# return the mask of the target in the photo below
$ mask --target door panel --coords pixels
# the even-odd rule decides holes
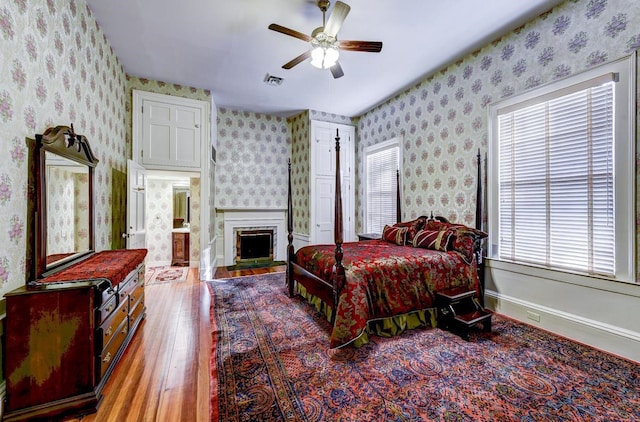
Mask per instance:
[[[175,105],[144,99],[143,103],[142,124],[143,124],[142,145],[143,152],[142,159],[143,164],[193,167],[200,167],[200,162],[201,114],[201,109],[193,107]]]
[[[354,178],[351,173],[353,168],[354,146],[353,140],[355,131],[355,127],[325,122],[312,121],[311,133],[311,157],[312,167],[310,176],[313,188],[311,202],[312,215],[311,220],[310,235],[312,243],[334,243],[334,237],[333,231],[335,187],[335,145],[336,129],[338,129],[340,138],[340,150],[341,182],[343,213],[343,241],[355,241],[355,235],[353,226],[354,218],[354,192],[351,185]]]
[[[146,248],[145,216],[146,196],[146,174],[144,168],[131,160],[128,160],[127,165],[127,232],[122,234],[126,239],[126,245],[127,249],[131,249]]]
[[[334,242],[334,191],[335,179],[332,177],[316,177],[316,196],[315,204],[316,226],[315,230],[316,234],[315,243],[322,244],[330,244]]]

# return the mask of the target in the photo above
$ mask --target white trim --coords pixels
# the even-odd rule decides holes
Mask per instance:
[[[276,227],[277,232],[275,241],[274,260],[286,260],[287,233],[285,222],[285,212],[280,210],[267,210],[255,211],[248,209],[244,211],[228,211],[224,212],[224,237],[223,241],[224,249],[224,266],[234,265],[234,254],[235,232],[238,228],[247,227]]]
[[[557,334],[624,357],[640,362],[640,332],[637,322],[640,318],[640,285],[632,283],[624,283],[590,276],[573,274],[490,259],[485,259],[485,305],[499,313]]]
[[[488,108],[489,129],[488,192],[488,256],[496,258],[498,254],[498,236],[499,218],[498,205],[499,171],[498,158],[499,152],[497,139],[498,129],[498,121],[497,116],[501,110],[534,97],[545,95],[571,85],[578,84],[608,73],[618,73],[618,81],[616,85],[615,104],[616,112],[615,119],[626,124],[616,123],[614,154],[615,158],[614,173],[624,175],[615,179],[616,247],[616,277],[618,281],[634,282],[636,273],[635,265],[636,243],[634,234],[635,220],[635,150],[636,138],[635,125],[636,53],[623,58],[530,90],[522,94],[491,104]],[[620,92],[627,95],[619,95]]]
[[[142,139],[142,131],[143,127],[140,114],[136,111],[141,109],[142,101],[146,99],[199,108],[203,110],[201,134],[201,159],[199,168],[164,166],[144,166],[147,168],[155,170],[199,172],[200,178],[200,245],[201,251],[210,243],[209,234],[209,226],[210,222],[209,213],[209,189],[210,151],[213,141],[205,139],[212,136],[211,129],[212,125],[211,120],[216,121],[217,112],[213,98],[210,104],[204,101],[148,92],[134,89],[132,94],[133,98],[132,150],[133,160],[141,165],[140,154]],[[196,267],[203,266],[203,262],[195,263]]]
[[[625,329],[609,324],[602,323],[596,320],[579,316],[502,294],[488,289],[485,293],[485,305],[496,312],[522,322],[588,345],[592,347],[630,359],[640,363],[640,333]],[[529,316],[532,310],[538,315],[539,321],[532,320]]]
[[[309,235],[297,233],[293,232],[293,241],[294,251],[296,251],[302,247],[307,246],[311,244]]]
[[[341,169],[343,179],[348,179],[350,191],[342,191],[342,197],[343,205],[346,201],[351,212],[349,216],[343,216],[343,223],[349,219],[351,223],[351,232],[342,234],[345,242],[356,240],[355,214],[355,127],[350,125],[346,125],[317,120],[310,120],[311,125],[310,134],[309,165],[309,216],[310,238],[313,243],[317,243],[315,239],[315,208],[314,204],[315,192],[315,176],[316,174],[314,162],[315,141],[315,134],[319,127],[331,128],[332,130],[339,129],[342,137],[345,132],[349,137],[348,149],[349,155],[349,160],[345,161],[345,155],[342,151],[345,151],[347,147],[341,138]]]
[[[363,182],[362,186],[363,194],[363,224],[364,230],[362,231],[369,234],[372,230],[368,227],[367,214],[367,177],[367,159],[368,155],[385,149],[390,149],[394,147],[398,147],[398,170],[400,173],[399,184],[400,198],[403,198],[402,191],[402,170],[404,166],[403,155],[404,135],[402,134],[391,139],[372,145],[363,147]],[[402,221],[402,215],[397,217],[398,221]],[[404,207],[400,206],[402,210]]]

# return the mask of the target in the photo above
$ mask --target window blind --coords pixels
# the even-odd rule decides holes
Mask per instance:
[[[566,91],[533,104],[529,102],[520,108],[514,107],[498,115],[499,159],[499,257],[507,259],[610,276],[615,276],[614,168],[614,82],[594,81],[599,84],[568,93]]]
[[[374,233],[381,233],[386,224],[392,224],[396,222],[396,204],[397,180],[396,173],[398,169],[399,161],[399,148],[396,143],[392,146],[366,153],[366,185],[365,189],[366,201],[366,231]]]

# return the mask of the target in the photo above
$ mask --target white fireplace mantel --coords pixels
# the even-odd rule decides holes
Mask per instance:
[[[262,209],[258,210],[244,209],[225,209],[223,213],[224,217],[224,266],[235,265],[235,257],[234,248],[236,240],[235,235],[238,229],[269,227],[274,227],[276,232],[274,237],[275,241],[274,250],[274,260],[286,260],[287,233],[286,228],[286,214],[285,210],[275,209]]]

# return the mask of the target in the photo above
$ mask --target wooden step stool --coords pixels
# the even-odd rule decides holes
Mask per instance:
[[[465,340],[469,341],[469,334],[472,328],[481,325],[483,330],[489,332],[491,331],[491,322],[492,312],[483,308],[475,298],[475,290],[471,290],[467,287],[458,287],[436,292],[436,304],[438,311],[438,327],[458,334]]]

